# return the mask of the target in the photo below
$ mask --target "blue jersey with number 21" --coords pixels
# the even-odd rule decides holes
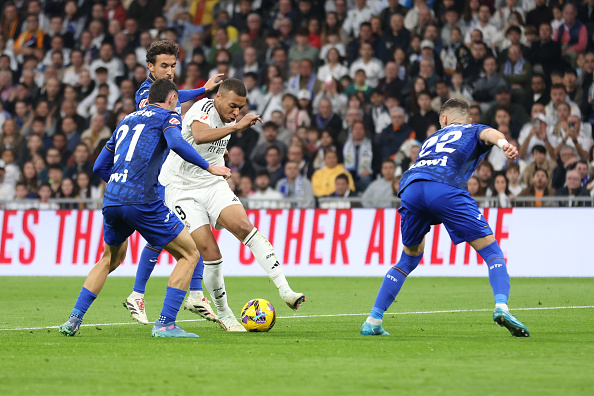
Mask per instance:
[[[483,130],[491,127],[480,124],[459,124],[455,123],[441,129],[424,141],[414,164],[403,174],[399,186],[400,194],[412,182],[418,180],[429,180],[439,182],[462,189],[467,190],[466,182],[472,175],[479,163],[490,150],[492,146],[488,146],[481,141],[480,134]]]
[[[116,130],[106,145],[107,149],[114,152],[114,163],[104,197],[104,207],[109,206],[144,204],[160,201],[158,190],[158,175],[162,164],[169,151],[163,132],[168,128],[177,128],[181,135],[181,117],[176,113],[151,104],[127,116],[119,123]]]

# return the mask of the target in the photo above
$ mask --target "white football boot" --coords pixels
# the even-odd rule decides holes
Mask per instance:
[[[145,309],[145,301],[143,297],[136,297],[134,292],[124,301],[123,305],[130,313],[132,318],[144,325],[148,325],[148,320]]]
[[[291,309],[296,310],[299,308],[302,303],[306,301],[305,296],[303,293],[296,293],[289,289],[285,291],[285,292],[280,295],[283,300]]]
[[[212,308],[209,301],[204,297],[200,299],[196,298],[192,298],[189,294],[184,304],[184,309],[197,314],[203,318],[209,321],[218,322],[218,317]]]
[[[218,322],[221,328],[227,331],[232,332],[245,332],[247,331],[239,321],[235,317],[232,313],[228,313],[230,314],[225,314],[219,317]]]

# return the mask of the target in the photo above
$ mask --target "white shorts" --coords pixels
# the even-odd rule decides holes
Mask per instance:
[[[190,233],[204,225],[209,224],[219,230],[223,228],[216,223],[222,210],[228,206],[237,204],[242,205],[239,199],[233,192],[226,181],[222,179],[203,188],[187,189],[180,189],[168,184],[165,188],[165,202],[168,207],[173,210],[184,224]]]

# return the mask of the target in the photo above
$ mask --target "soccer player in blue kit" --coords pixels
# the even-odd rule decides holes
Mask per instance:
[[[161,40],[152,43],[147,49],[146,56],[147,67],[150,71],[148,76],[136,93],[135,98],[137,110],[144,108],[148,103],[149,90],[155,79],[166,78],[173,81],[177,64],[177,60],[180,50],[178,43],[168,40]],[[132,317],[140,323],[145,324],[149,323],[146,313],[144,296],[146,285],[163,248],[159,246],[154,246],[149,243],[144,248],[139,261],[133,291],[124,302],[124,307],[128,309]],[[190,284],[190,292],[184,307],[208,320],[216,320],[217,318],[207,299],[203,295],[202,283],[204,267],[202,256],[200,257]],[[195,99],[213,90],[222,83],[223,74],[217,74],[209,79],[202,88],[187,90],[179,90],[179,96],[175,111],[181,116],[181,103]],[[163,199],[164,188],[160,185],[160,195]]]
[[[494,237],[491,229],[479,210],[476,202],[469,194],[466,183],[480,162],[495,144],[502,149],[508,159],[515,159],[518,153],[517,149],[506,141],[504,135],[497,130],[481,124],[471,124],[468,104],[460,99],[450,99],[441,106],[439,120],[442,128],[424,141],[415,163],[403,175],[400,182],[401,207],[399,208],[404,249],[400,260],[385,276],[370,314],[361,329],[361,335],[390,335],[382,327],[383,315],[394,301],[408,275],[417,267],[423,256],[425,235],[429,232],[430,226],[443,223],[454,244],[467,241],[485,261],[495,301],[494,322],[505,327],[516,337],[529,337],[529,330],[509,312],[507,305],[510,287],[510,281],[503,253]]]
[[[196,334],[185,332],[175,322],[180,307],[183,301],[199,256],[196,246],[185,226],[165,205],[159,192],[157,178],[164,159],[171,149],[186,160],[218,176],[230,177],[230,170],[223,166],[213,166],[206,161],[181,137],[181,117],[174,111],[178,100],[178,92],[174,83],[167,79],[159,79],[152,84],[149,94],[149,105],[129,115],[123,119],[95,162],[94,169],[107,183],[103,206],[104,230],[103,234],[105,243],[104,256],[108,260],[102,260],[93,267],[86,280],[68,320],[58,329],[63,335],[74,336],[79,329],[86,312],[104,285],[108,274],[117,268],[125,255],[127,238],[136,230],[153,246],[162,246],[176,258],[177,263],[169,279],[163,309],[152,330],[152,335],[156,337],[197,337]]]

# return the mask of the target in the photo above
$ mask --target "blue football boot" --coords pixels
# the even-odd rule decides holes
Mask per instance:
[[[496,307],[493,313],[493,319],[495,323],[507,328],[514,337],[529,337],[530,335],[528,330],[526,326],[520,322],[517,318],[508,311],[500,307]]]
[[[199,337],[198,335],[193,333],[187,332],[180,327],[174,322],[170,322],[166,324],[163,324],[156,321],[154,327],[152,328],[151,335],[154,337],[179,337],[188,338],[192,337],[194,338]]]
[[[383,329],[382,324],[377,325],[373,325],[367,322],[364,322],[361,328],[361,335],[367,336],[386,335],[386,336],[390,335],[388,332]]]
[[[64,324],[59,327],[59,332],[67,336],[73,336],[76,334],[80,327],[83,319],[76,315],[70,315],[69,319]]]

